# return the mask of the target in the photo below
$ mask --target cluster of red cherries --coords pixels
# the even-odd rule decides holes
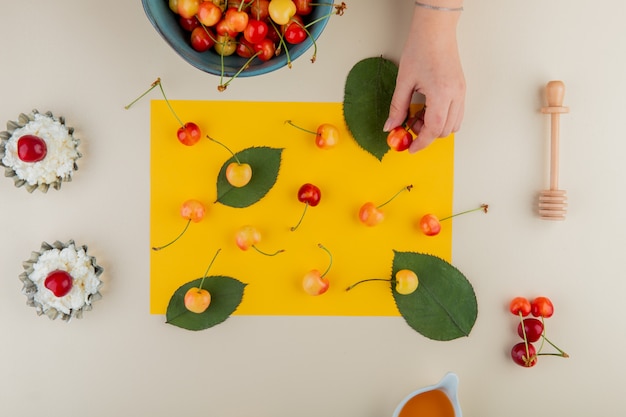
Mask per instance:
[[[545,319],[551,317],[554,312],[554,307],[552,301],[547,297],[541,296],[529,301],[527,298],[519,296],[512,299],[509,306],[510,313],[520,317],[520,322],[517,327],[517,332],[519,336],[523,341],[515,344],[511,350],[511,356],[514,362],[523,367],[534,367],[537,363],[538,357],[542,355],[563,357],[568,359],[569,355],[558,347],[546,337],[545,326]],[[554,348],[557,352],[542,352],[545,342]],[[539,348],[535,347],[535,342],[540,342]],[[530,315],[534,317],[527,317]]]
[[[250,61],[255,58],[266,62],[283,51],[288,55],[288,45],[298,45],[311,36],[308,28],[327,17],[328,15],[312,21],[305,21],[317,4],[309,0],[169,0],[169,7],[178,16],[181,27],[188,32],[191,47],[198,52],[204,52],[211,49],[221,56],[230,56],[235,54]],[[345,2],[335,6],[334,14],[342,15],[346,7]],[[316,51],[310,61],[315,62]],[[223,90],[226,86],[221,84],[219,89]],[[288,66],[292,65],[288,56]]]

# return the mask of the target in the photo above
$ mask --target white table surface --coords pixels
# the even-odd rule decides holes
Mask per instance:
[[[107,416],[111,415],[257,417],[319,416],[390,417],[397,403],[414,389],[437,382],[448,370],[460,375],[459,395],[465,416],[622,416],[626,341],[623,300],[626,289],[622,261],[626,241],[623,160],[626,149],[623,132],[626,61],[624,53],[626,3],[616,0],[600,2],[467,0],[458,33],[468,85],[466,120],[456,139],[454,205],[461,208],[488,201],[490,214],[454,223],[453,262],[471,279],[479,301],[479,317],[469,338],[444,343],[431,341],[410,330],[401,318],[234,317],[212,330],[193,334],[165,324],[163,316],[149,315],[149,104],[146,99],[129,113],[122,108],[157,77],[164,79],[170,99],[226,100],[341,101],[346,73],[359,59],[379,55],[398,60],[413,5],[409,0],[352,0],[344,17],[332,19],[319,41],[318,61],[254,78],[237,80],[224,94],[216,92],[216,79],[184,63],[160,38],[146,18],[139,0],[2,2],[0,9],[0,119],[11,120],[34,108],[65,116],[83,142],[79,173],[62,190],[30,194],[13,186],[11,179],[0,180],[0,215],[4,222],[0,236],[0,414],[4,416]],[[71,239],[85,244],[105,269],[103,299],[82,319],[66,323],[37,316],[20,292],[21,263],[44,241]],[[557,309],[549,324],[550,336],[572,355],[570,359],[544,358],[532,370],[514,366],[507,353],[516,340],[515,319],[507,311],[508,300],[517,295],[533,296],[550,295]],[[567,190],[570,204],[566,222],[547,222],[536,218],[533,208],[538,191],[547,186],[548,118],[540,113],[546,81],[561,78],[566,84],[565,103],[572,111],[562,117],[561,186]]]

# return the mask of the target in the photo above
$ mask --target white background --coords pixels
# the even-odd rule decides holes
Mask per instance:
[[[387,417],[405,395],[417,388],[437,382],[448,370],[460,375],[459,395],[465,416],[622,416],[625,348],[623,255],[625,236],[623,157],[626,151],[623,135],[626,58],[624,54],[626,2],[611,0],[598,3],[561,0],[467,1],[458,31],[468,86],[466,120],[456,139],[454,205],[459,210],[484,202],[491,204],[489,215],[460,218],[454,222],[453,263],[470,278],[479,299],[479,316],[470,337],[450,342],[433,342],[410,330],[401,318],[234,317],[207,332],[192,333],[164,324],[164,316],[149,315],[149,100],[145,100],[128,112],[122,107],[160,76],[171,99],[341,102],[345,77],[352,66],[362,58],[381,55],[398,60],[413,7],[411,0],[352,0],[344,17],[333,17],[319,41],[318,62],[297,61],[292,69],[234,82],[225,93],[216,92],[217,79],[186,64],[164,43],[145,17],[140,1],[31,0],[20,2],[3,1],[0,7],[0,119],[8,121],[34,108],[64,116],[83,141],[79,172],[59,191],[29,193],[12,185],[11,179],[0,180],[0,414],[4,416],[107,416],[111,415],[257,417],[320,416]],[[22,264],[43,241],[70,240],[85,244],[105,269],[103,297],[83,319],[69,323],[37,316],[20,292]],[[514,366],[507,353],[515,340],[515,319],[507,310],[509,300],[516,295],[552,297],[556,310],[548,325],[550,337],[572,355],[569,359],[543,357],[533,369]],[[549,119],[540,113],[545,84],[555,78],[566,83],[565,103],[572,111],[562,117],[561,187],[568,192],[570,207],[565,222],[545,222],[534,215],[536,194],[547,186]]]

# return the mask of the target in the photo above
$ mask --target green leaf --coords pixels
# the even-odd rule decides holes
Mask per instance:
[[[347,127],[358,144],[380,161],[389,149],[386,141],[387,133],[383,132],[383,127],[388,115],[392,97],[394,91],[398,69],[394,63],[381,57],[367,58],[357,63],[350,71],[345,84],[343,110]]]
[[[409,326],[424,336],[434,340],[446,341],[469,335],[477,317],[477,301],[472,285],[461,272],[447,261],[431,255],[409,252],[394,252],[392,277],[398,270],[405,269],[413,270],[418,275],[419,283],[416,291],[408,295],[401,295],[392,288],[392,293],[399,311]]]
[[[166,322],[173,325],[184,329],[196,331],[206,329],[212,327],[225,321],[237,308],[242,301],[245,284],[233,278],[224,276],[210,276],[205,278],[202,288],[207,290],[211,295],[211,302],[207,310],[202,313],[194,313],[188,310],[184,304],[184,297],[187,291],[193,287],[199,287],[202,278],[197,279],[183,285],[177,289],[171,298],[166,311]]]
[[[244,187],[234,187],[228,183],[225,173],[227,166],[231,163],[236,161],[234,156],[227,160],[221,168],[217,180],[217,201],[225,205],[237,208],[245,208],[257,202],[261,199],[269,192],[276,182],[281,162],[282,149],[266,147],[251,147],[243,150],[235,154],[241,163],[248,163],[252,169],[252,176],[250,182]]]

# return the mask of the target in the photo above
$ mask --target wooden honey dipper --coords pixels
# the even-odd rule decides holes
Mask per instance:
[[[546,94],[548,106],[542,108],[541,112],[545,114],[550,114],[551,118],[550,181],[550,189],[541,191],[539,197],[539,214],[542,219],[553,220],[565,220],[567,202],[566,191],[558,188],[559,161],[560,119],[560,114],[569,112],[569,108],[562,105],[565,91],[565,87],[563,81],[549,81],[546,87]]]

